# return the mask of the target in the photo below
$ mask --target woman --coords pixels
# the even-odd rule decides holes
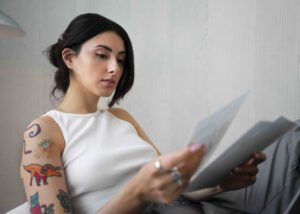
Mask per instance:
[[[256,177],[258,164],[265,160],[264,153],[255,153],[252,158],[242,165],[234,169],[230,175],[218,186],[183,196],[182,193],[198,167],[205,152],[205,145],[192,145],[174,153],[162,155],[130,114],[122,109],[112,107],[132,88],[134,77],[133,51],[129,37],[123,28],[109,19],[96,14],[83,14],[73,20],[55,44],[48,49],[48,55],[51,62],[57,69],[55,76],[55,86],[52,92],[53,96],[58,89],[64,96],[62,102],[54,109],[34,120],[26,129],[24,133],[24,151],[20,170],[30,207],[31,213],[109,213],[132,213],[151,212],[156,209],[154,204],[172,203],[177,198],[199,205],[199,214],[201,209],[201,199],[209,198],[219,193],[230,190],[238,189],[254,184]],[[108,97],[113,94],[113,99],[109,102],[109,110],[98,110],[97,107],[100,97]]]

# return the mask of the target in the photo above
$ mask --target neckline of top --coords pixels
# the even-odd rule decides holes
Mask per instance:
[[[52,109],[54,110],[50,110],[67,116],[78,117],[92,117],[96,116],[104,111],[105,110],[99,109],[98,108],[96,112],[88,113],[75,113],[63,112],[59,110],[55,109]]]

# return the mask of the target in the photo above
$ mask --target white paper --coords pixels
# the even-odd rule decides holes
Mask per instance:
[[[191,136],[189,142],[189,144],[193,143],[204,144],[208,145],[208,150],[207,148],[206,154],[201,163],[202,167],[208,164],[213,160],[213,156],[212,156],[233,120],[242,105],[245,101],[248,96],[249,92],[247,92],[236,99],[229,104],[197,123]]]
[[[273,122],[267,121],[260,121],[258,122],[242,136],[228,147],[223,150],[219,150],[217,156],[213,153],[219,145],[221,140],[232,122],[236,114],[245,100],[248,94],[248,93],[238,98],[212,115],[199,122],[194,130],[189,142],[190,143],[208,144],[209,146],[208,150],[198,170],[189,185],[186,191],[187,192],[198,190],[204,188],[215,186],[225,178],[232,169],[247,160],[255,152],[263,150],[288,130],[296,124],[283,117],[280,117]]]

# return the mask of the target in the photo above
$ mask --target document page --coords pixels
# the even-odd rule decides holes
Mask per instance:
[[[233,120],[242,105],[245,101],[248,96],[249,92],[247,92],[237,98],[230,103],[214,113],[197,123],[197,124],[193,131],[189,141],[188,140],[189,144],[194,143],[200,144],[204,144],[208,145],[208,148],[206,154],[201,163],[201,168],[208,164],[214,159],[212,155],[218,146],[220,142]]]
[[[196,172],[187,189],[187,192],[217,185],[232,169],[245,161],[255,152],[263,150],[292,127],[296,124],[283,117],[280,117],[274,121],[259,121],[250,129],[228,147],[218,149],[218,153],[214,153],[220,145],[221,140],[225,134],[242,105],[248,96],[249,92],[248,91],[214,113],[197,123],[189,139],[188,143],[204,144],[208,145],[208,149],[197,172]]]
[[[261,151],[271,144],[277,139],[291,128],[296,125],[296,124],[283,117],[279,117],[279,118],[272,122],[266,121],[260,121],[257,123],[243,135],[230,146],[226,149],[220,153],[220,154],[207,164],[201,166],[193,178],[188,187],[186,191],[188,192],[197,190],[209,187],[215,186],[221,182],[228,174],[233,168],[247,160],[254,152]]]

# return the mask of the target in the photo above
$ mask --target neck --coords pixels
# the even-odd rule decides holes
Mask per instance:
[[[73,84],[70,83],[70,85],[64,98],[62,102],[57,106],[57,110],[58,110],[69,113],[76,113],[83,114],[96,112],[98,107],[97,108],[100,97],[86,92],[81,89],[81,90]]]

